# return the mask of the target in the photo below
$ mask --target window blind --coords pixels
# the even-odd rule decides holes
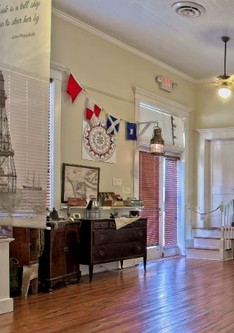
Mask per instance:
[[[4,129],[9,131],[8,140],[10,143],[11,157],[8,157],[8,163],[12,165],[11,169],[15,169],[16,176],[15,191],[7,191],[0,187],[0,225],[8,225],[37,228],[44,228],[46,221],[46,199],[47,185],[48,163],[48,121],[49,99],[49,82],[8,70],[1,70],[4,78],[5,105],[1,107],[1,115],[5,115]],[[1,163],[3,164],[3,154],[1,151],[0,156]],[[2,173],[10,172],[5,168]],[[3,179],[0,174],[0,181]]]
[[[147,246],[154,246],[159,244],[159,159],[145,152],[139,152],[139,195],[140,199],[144,201],[144,210],[141,214],[142,217],[148,217],[147,230]]]
[[[159,158],[151,155],[148,153],[139,151],[139,192],[140,198],[144,203],[144,210],[140,215],[148,218],[147,229],[147,246],[152,246],[159,245],[160,242],[166,247],[172,247],[177,246],[177,230],[178,200],[178,165],[179,161],[178,158],[165,158],[165,166],[164,170],[165,174],[165,180],[163,188],[159,188],[160,181],[159,180]],[[159,209],[159,201],[160,195],[164,197],[164,217],[163,221],[164,239],[159,240],[159,218],[161,213]]]
[[[178,214],[177,209],[178,203],[177,205],[178,199],[178,159],[166,158],[165,163],[165,224],[164,228],[165,236],[165,247],[172,247],[177,246],[177,218]]]

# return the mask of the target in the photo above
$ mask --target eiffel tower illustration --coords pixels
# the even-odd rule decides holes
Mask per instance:
[[[14,152],[12,148],[10,134],[8,121],[6,111],[6,104],[5,106],[6,97],[4,87],[4,77],[2,71],[0,71],[0,192],[15,193],[16,191],[16,181],[17,177],[16,172],[14,160]]]

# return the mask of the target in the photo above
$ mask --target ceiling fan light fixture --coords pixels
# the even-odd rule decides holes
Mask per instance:
[[[223,75],[218,76],[217,78],[219,81],[220,86],[218,90],[218,96],[225,100],[226,99],[228,99],[232,94],[232,92],[231,87],[233,83],[230,79],[230,75],[227,75],[226,69],[227,55],[227,44],[230,39],[230,37],[226,36],[222,36],[221,39],[224,43],[224,71]]]
[[[232,92],[230,88],[224,85],[222,86],[218,89],[218,94],[221,98],[225,99],[229,98],[232,94]]]

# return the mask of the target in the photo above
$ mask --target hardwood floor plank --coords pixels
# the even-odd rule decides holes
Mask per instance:
[[[234,261],[223,262],[181,258],[176,258],[148,262],[146,274],[142,264],[135,267],[95,274],[93,282],[89,283],[88,276],[82,276],[81,283],[55,289],[52,293],[42,292],[35,294],[29,294],[27,300],[18,296],[14,298],[14,313],[0,315],[0,333],[16,333],[58,333],[62,332],[75,333],[195,333],[211,333],[215,332],[228,333],[234,332]]]

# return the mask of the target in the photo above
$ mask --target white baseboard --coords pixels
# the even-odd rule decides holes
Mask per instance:
[[[13,310],[13,300],[12,298],[9,298],[5,299],[1,299],[0,302],[0,314],[9,313],[7,312],[12,312]]]
[[[175,247],[175,248],[164,249],[159,246],[156,246],[152,247],[148,247],[147,250],[147,261],[151,260],[155,260],[161,258],[162,256],[165,257],[174,256],[179,254],[179,248]],[[113,270],[120,269],[120,263],[121,262],[117,261],[116,262],[106,263],[94,265],[93,269],[93,273],[95,273]],[[143,263],[143,258],[136,258],[134,259],[127,259],[123,261],[123,268],[131,267],[135,266],[140,263]],[[89,273],[89,269],[88,265],[80,265],[80,268],[82,275],[88,275]]]

